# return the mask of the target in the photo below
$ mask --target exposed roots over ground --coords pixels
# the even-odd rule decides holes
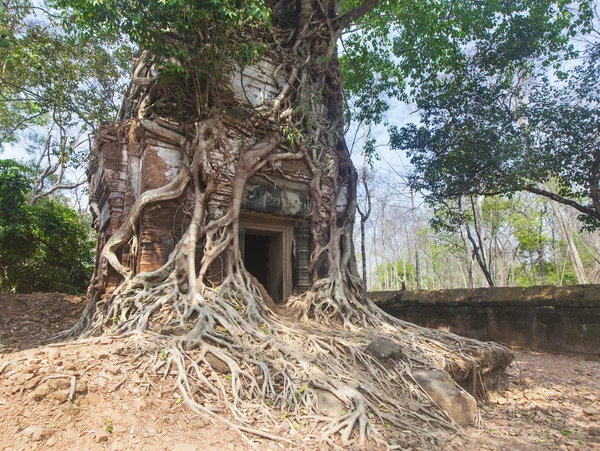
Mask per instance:
[[[153,116],[150,88],[135,109],[137,116],[124,126],[133,136],[137,126],[168,143],[180,146],[183,168],[169,184],[140,193],[118,229],[110,237],[100,253],[88,305],[80,321],[71,332],[72,336],[112,335],[153,337],[141,340],[139,345],[154,356],[154,370],[167,377],[172,369],[177,375],[176,387],[184,403],[194,411],[219,418],[241,432],[285,441],[290,439],[270,435],[262,430],[286,420],[301,432],[304,441],[337,447],[358,444],[374,449],[388,447],[382,432],[389,428],[416,436],[425,448],[444,431],[452,434],[461,431],[412,376],[416,370],[447,370],[475,395],[486,395],[481,375],[491,368],[507,366],[511,354],[499,345],[481,343],[439,331],[432,331],[389,317],[370,302],[356,271],[352,238],[356,201],[356,174],[343,140],[342,102],[335,45],[303,44],[303,38],[295,46],[303,47],[307,62],[323,58],[331,63],[326,71],[304,64],[282,92],[267,110],[252,113],[255,120],[249,138],[236,138],[244,128],[235,129],[217,109],[205,110],[181,135]],[[284,305],[276,307],[244,267],[240,249],[240,215],[245,186],[252,177],[288,159],[305,161],[310,173],[310,212],[306,216],[311,235],[311,252],[308,270],[312,287],[308,292],[289,298]],[[137,256],[140,218],[147,205],[181,198],[187,209],[185,227],[166,263],[156,271],[137,273],[119,260],[118,251],[128,244],[132,258]],[[366,348],[377,337],[395,342],[398,359],[379,360]],[[223,255],[224,264],[219,287],[208,284],[210,267]],[[122,277],[118,287],[107,295],[108,268],[112,268]],[[153,83],[149,66],[145,72],[135,69],[134,78],[142,86]],[[500,366],[489,361],[497,354],[505,360]],[[258,414],[263,424],[252,423]],[[294,129],[304,131],[292,139]],[[344,196],[344,206],[337,203]]]
[[[166,377],[175,369],[177,390],[183,401],[193,411],[220,419],[247,437],[253,434],[284,442],[291,440],[264,432],[286,419],[297,428],[307,443],[321,442],[336,447],[352,444],[368,445],[370,449],[386,448],[381,431],[390,428],[415,434],[425,448],[444,431],[451,434],[461,430],[435,403],[411,376],[414,370],[448,368],[456,364],[477,382],[489,363],[473,357],[466,351],[471,347],[481,351],[498,345],[480,343],[450,334],[423,328],[391,318],[367,300],[353,300],[354,315],[334,315],[340,309],[334,282],[319,284],[314,290],[293,299],[276,313],[261,307],[260,293],[249,281],[251,277],[229,278],[218,290],[204,290],[202,306],[194,305],[187,294],[180,292],[175,279],[170,276],[158,284],[136,276],[121,286],[95,315],[95,322],[85,335],[103,334],[145,336],[140,346],[153,357],[153,370]],[[397,343],[402,352],[403,358],[382,362],[373,357],[365,348],[377,337],[386,337]],[[332,400],[338,411],[324,412],[323,404],[331,404]],[[260,425],[252,422],[258,415],[262,420]]]

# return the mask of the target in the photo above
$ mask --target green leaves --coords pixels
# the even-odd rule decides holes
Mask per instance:
[[[578,14],[561,3],[523,1],[514,3],[514,10],[502,13],[491,23],[494,27],[478,30],[481,40],[472,40],[471,46],[459,49],[460,64],[447,66],[445,75],[423,79],[415,93],[421,124],[391,129],[391,147],[407,151],[415,168],[411,181],[413,188],[421,191],[432,204],[439,205],[470,195],[511,193],[522,190],[535,191],[538,184],[551,180],[557,181],[560,201],[585,211],[588,223],[592,228],[599,218],[593,205],[600,206],[591,188],[598,184],[600,175],[592,169],[600,160],[600,141],[597,136],[600,119],[595,103],[599,100],[598,42],[589,41],[588,48],[578,48],[584,62],[566,69],[565,63],[576,54],[569,37],[574,33],[583,34],[589,17],[587,12]]]
[[[461,80],[466,72],[472,74],[470,67],[477,66],[480,72],[477,80],[471,78],[471,83],[485,88],[499,76],[503,83],[511,83],[518,77],[529,73],[538,66],[555,64],[563,56],[576,54],[569,40],[570,33],[576,32],[590,22],[589,1],[581,2],[579,14],[566,2],[519,0],[510,2],[457,0],[428,0],[424,1],[399,1],[379,2],[375,9],[357,23],[353,32],[343,38],[342,70],[349,105],[347,119],[375,123],[385,122],[385,115],[395,100],[417,102],[420,109],[426,109],[428,100],[439,95],[440,90],[451,91],[457,96],[466,88]]]
[[[268,23],[269,11],[261,0],[197,0],[193,1],[171,0],[155,0],[142,2],[130,0],[57,0],[57,5],[68,10],[63,18],[79,36],[91,36],[99,32],[107,35],[122,36],[153,56],[156,62],[164,66],[171,59],[175,59],[184,70],[191,74],[210,74],[214,76],[220,72],[214,68],[220,68],[229,59],[244,65],[255,56],[254,48],[261,46],[257,39],[253,39],[251,46],[233,36],[240,29],[247,31],[254,27]]]
[[[9,3],[0,13],[0,60],[4,61],[0,89],[0,143],[14,142],[19,138],[23,138],[23,133],[39,126],[60,123],[64,128],[82,124],[91,129],[101,122],[115,117],[124,83],[122,76],[130,71],[131,48],[117,39],[98,34],[84,37],[66,33],[59,20],[57,11],[53,10],[44,3],[22,0]]]
[[[76,212],[57,200],[42,199],[34,206],[29,205],[29,197],[32,184],[30,169],[12,160],[0,160],[0,282],[4,290],[14,289],[19,292],[44,291],[53,291],[77,294],[85,291],[93,269],[94,242],[91,238],[88,225]]]

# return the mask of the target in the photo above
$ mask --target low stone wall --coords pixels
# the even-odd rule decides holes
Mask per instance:
[[[389,292],[371,292],[370,295],[376,304],[392,316],[427,327],[445,329],[457,334],[483,340],[490,340],[512,345],[531,347],[557,352],[570,352],[600,356],[600,285],[577,285],[564,287],[544,286],[523,288],[515,287],[503,287],[430,291],[424,290]]]

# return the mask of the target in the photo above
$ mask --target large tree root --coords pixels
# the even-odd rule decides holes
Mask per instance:
[[[263,431],[286,421],[298,430],[306,443],[327,443],[333,446],[370,443],[370,449],[386,448],[385,431],[408,431],[425,446],[440,438],[440,431],[452,434],[461,430],[415,382],[410,373],[416,369],[444,368],[448,361],[463,363],[466,372],[477,372],[479,363],[473,358],[463,354],[464,346],[477,344],[478,348],[494,346],[423,328],[391,318],[368,301],[353,300],[355,314],[343,322],[336,321],[334,313],[340,309],[334,282],[320,284],[318,289],[290,301],[288,309],[278,315],[258,308],[260,292],[252,287],[249,277],[232,277],[217,290],[204,290],[203,306],[196,305],[180,290],[172,273],[160,283],[150,284],[145,277],[135,276],[115,291],[102,311],[96,312],[95,322],[86,335],[105,333],[123,335],[151,334],[152,338],[143,342],[154,357],[154,371],[167,377],[173,367],[177,373],[175,387],[187,406],[195,412],[219,419],[242,433],[289,443],[292,439]],[[388,337],[401,347],[404,357],[397,361],[384,363],[377,360],[365,350],[374,337]],[[324,393],[328,393],[345,406],[332,416],[324,415],[318,404]]]
[[[445,434],[454,434],[461,430],[411,376],[415,370],[450,369],[475,393],[486,393],[480,377],[486,366],[471,348],[483,355],[494,346],[409,324],[386,315],[368,299],[353,265],[352,227],[356,203],[355,194],[356,174],[340,140],[340,124],[323,119],[320,104],[315,106],[312,123],[323,125],[312,133],[307,127],[307,141],[281,150],[282,133],[279,125],[266,120],[251,143],[241,143],[236,162],[228,167],[214,167],[210,157],[228,131],[216,112],[209,112],[209,118],[196,123],[193,138],[185,138],[145,117],[150,108],[149,93],[139,105],[137,123],[149,132],[181,147],[185,166],[170,184],[143,193],[103,248],[90,291],[90,303],[71,334],[85,337],[104,334],[139,337],[144,352],[150,351],[154,371],[168,380],[172,369],[177,373],[172,388],[193,411],[220,419],[245,435],[248,444],[252,444],[251,435],[313,447],[322,442],[336,447],[354,444],[386,449],[390,430],[409,436],[426,448]],[[309,266],[312,290],[291,298],[282,307],[272,310],[244,267],[240,253],[239,220],[245,184],[252,176],[278,160],[304,159],[311,171],[309,222],[313,246]],[[143,209],[151,203],[185,197],[191,197],[189,224],[165,264],[155,271],[137,274],[119,262],[117,249],[129,242],[133,256],[137,250],[137,229]],[[377,337],[391,339],[401,350],[402,359],[380,362],[367,351],[368,345]],[[226,256],[225,277],[217,288],[207,286],[207,272],[220,255]],[[222,211],[208,215],[210,199],[226,179],[229,199],[219,199]],[[310,94],[308,68],[304,68],[297,81],[297,89],[282,90],[302,97]],[[123,280],[111,295],[105,293],[109,265],[120,274]],[[264,431],[277,428],[283,421],[299,434],[284,436]],[[338,212],[337,200],[340,188],[346,188],[347,201],[343,212]],[[325,399],[335,406],[334,411],[324,411]],[[322,83],[336,81],[323,75],[318,92],[323,91]],[[148,76],[140,84],[153,83]],[[202,247],[201,259],[195,252]]]

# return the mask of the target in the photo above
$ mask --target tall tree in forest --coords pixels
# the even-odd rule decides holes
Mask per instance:
[[[367,263],[366,240],[366,223],[371,215],[372,205],[371,194],[369,188],[369,183],[368,179],[369,177],[366,158],[366,152],[363,161],[363,166],[360,175],[360,179],[364,190],[362,202],[360,198],[358,199],[357,206],[357,211],[360,217],[360,232],[361,254],[362,279],[366,289],[368,288],[367,273]]]
[[[321,442],[332,442],[381,442],[386,423],[424,437],[432,436],[431,426],[451,429],[455,427],[411,377],[413,369],[446,369],[458,379],[472,376],[476,385],[484,362],[467,355],[482,347],[495,351],[501,365],[510,361],[504,348],[417,327],[386,316],[369,301],[356,267],[352,237],[356,205],[357,176],[344,141],[342,68],[350,97],[357,99],[377,99],[360,110],[360,117],[373,122],[380,121],[391,97],[401,95],[405,76],[414,83],[457,61],[455,52],[485,35],[512,30],[515,14],[527,21],[542,20],[547,26],[541,33],[551,41],[554,30],[567,26],[569,19],[550,2],[517,2],[509,12],[503,2],[376,2],[291,1],[223,0],[208,2],[106,0],[102,1],[62,0],[71,23],[87,26],[89,34],[100,30],[125,35],[142,48],[117,124],[102,129],[107,139],[134,146],[138,135],[148,132],[179,149],[184,165],[168,184],[142,192],[128,208],[128,212],[101,250],[88,306],[72,334],[133,333],[174,325],[182,327],[183,337],[156,336],[144,345],[156,352],[163,347],[165,375],[173,363],[178,370],[177,387],[185,402],[194,411],[215,415],[202,400],[203,392],[216,396],[241,423],[258,409],[270,423],[276,420],[271,404]],[[246,270],[240,248],[240,211],[248,179],[268,168],[296,160],[304,162],[310,170],[310,210],[307,216],[311,237],[309,269],[310,289],[275,307]],[[140,241],[140,218],[149,206],[179,200],[186,215],[182,234],[164,266],[145,272],[124,263],[124,255],[138,252]],[[278,92],[256,104],[230,95],[233,82],[245,78],[245,69],[266,70]],[[386,337],[402,349],[403,359],[385,367],[366,347],[376,337]],[[325,390],[347,405],[345,411],[333,419],[318,415],[317,398]],[[222,361],[230,371],[229,377],[206,378],[202,369],[212,369],[210,355]],[[224,278],[217,287],[208,283],[209,268],[218,259],[223,262]],[[114,292],[107,291],[109,271],[117,271],[120,281]],[[417,415],[410,407],[411,392],[423,406]],[[338,58],[338,42],[344,42],[345,56]],[[236,426],[244,431],[265,435],[247,426]]]
[[[578,284],[588,284],[589,280],[585,272],[582,261],[572,235],[568,229],[563,214],[557,201],[549,201],[555,217],[560,227],[560,230],[568,248],[577,280]],[[548,186],[544,188],[550,192],[554,191]]]
[[[528,20],[522,16],[514,16],[502,39],[484,39],[465,51],[462,63],[419,87],[416,103],[420,111],[421,125],[412,124],[392,131],[392,146],[408,151],[415,168],[412,184],[435,205],[464,196],[508,194],[520,191],[531,192],[576,209],[580,214],[580,220],[591,230],[600,226],[600,170],[600,144],[597,131],[600,126],[597,104],[600,97],[600,42],[598,28],[600,10],[597,2],[580,2],[567,6],[578,17],[567,29],[550,29],[544,20]],[[545,189],[548,182],[555,182],[556,191]]]
[[[123,79],[128,73],[133,50],[118,37],[100,33],[84,36],[66,33],[59,12],[45,1],[7,0],[0,3],[0,151],[10,145],[22,148],[32,155],[36,162],[31,168],[34,173],[31,202],[54,195],[60,190],[77,188],[87,182],[84,176],[72,181],[74,169],[81,169],[89,156],[90,149],[88,137],[102,121],[114,120],[118,111],[120,98],[128,80]]]

